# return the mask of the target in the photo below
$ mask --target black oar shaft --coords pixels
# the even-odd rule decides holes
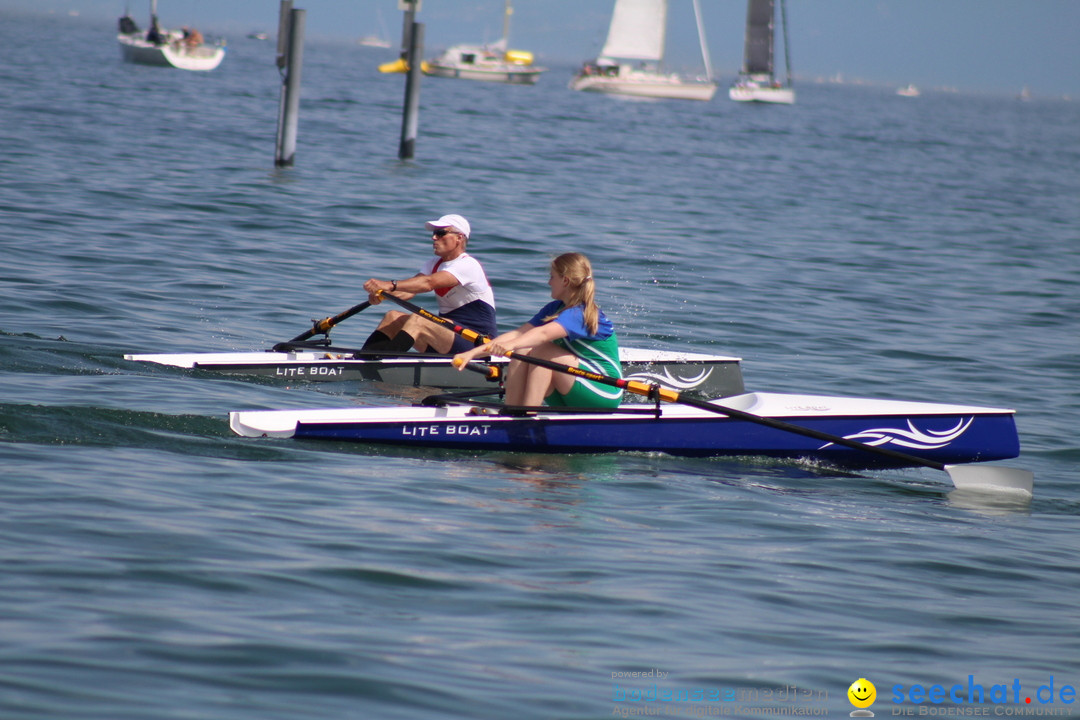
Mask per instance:
[[[289,341],[292,342],[301,342],[310,338],[318,334],[326,334],[332,327],[371,306],[371,301],[366,301],[348,309],[334,316],[325,318],[314,322],[312,328]]]
[[[679,402],[767,426],[780,430],[798,434],[854,449],[875,453],[908,463],[917,464],[943,471],[948,470],[943,463],[887,448],[873,446],[843,437],[784,421],[757,415],[732,408],[686,398],[677,401]]]
[[[385,299],[389,299],[402,307],[419,316],[432,322],[448,328],[459,335],[478,344],[482,344],[490,340],[486,337],[469,328],[456,324],[453,320],[436,315],[427,310],[408,301],[382,291],[378,291],[379,295]]]

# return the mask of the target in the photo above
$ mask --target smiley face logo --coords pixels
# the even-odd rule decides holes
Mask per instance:
[[[876,701],[876,688],[872,683],[864,678],[860,678],[849,687],[847,695],[851,704],[857,708],[864,709],[869,707]]]

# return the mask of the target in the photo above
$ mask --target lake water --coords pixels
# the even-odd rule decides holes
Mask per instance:
[[[295,167],[272,167],[280,83],[272,44],[235,38],[220,69],[206,75],[121,64],[111,26],[7,17],[0,24],[0,293],[0,714],[5,718],[289,719],[298,718],[595,718],[649,714],[758,717],[767,711],[846,717],[848,686],[861,677],[877,685],[877,715],[972,709],[971,705],[912,703],[913,686],[983,686],[988,714],[1073,709],[1064,690],[1079,683],[1080,463],[1080,103],[955,94],[900,98],[892,89],[802,84],[795,107],[737,106],[721,92],[712,103],[621,101],[567,90],[571,67],[553,67],[534,88],[424,78],[415,161],[397,160],[404,78],[375,72],[387,54],[350,45],[307,45]],[[853,474],[751,458],[706,460],[630,454],[582,457],[398,452],[346,445],[241,439],[227,429],[229,410],[399,402],[400,390],[262,383],[124,362],[124,353],[265,349],[362,300],[363,280],[412,275],[431,250],[422,222],[452,211],[466,215],[475,228],[471,248],[493,278],[504,329],[518,325],[546,300],[547,263],[555,253],[581,249],[593,258],[602,302],[626,345],[739,355],[748,388],[1016,407],[1023,452],[1005,464],[1035,471],[1033,499],[954,492],[945,474],[923,469]],[[369,310],[334,330],[339,345],[361,343],[379,315]]]

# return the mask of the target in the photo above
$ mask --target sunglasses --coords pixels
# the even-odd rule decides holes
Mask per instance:
[[[459,234],[455,231],[447,228],[439,228],[433,231],[433,236],[437,238],[441,238],[448,234]]]

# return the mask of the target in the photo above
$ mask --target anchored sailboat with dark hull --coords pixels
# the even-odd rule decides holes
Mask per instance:
[[[783,84],[777,79],[774,64],[775,55],[776,21],[775,0],[748,0],[744,55],[744,62],[737,81],[729,90],[729,97],[734,101],[791,104],[795,103],[795,92],[792,86],[790,55],[787,28],[785,0],[780,0],[780,23],[783,35],[786,76]]]

